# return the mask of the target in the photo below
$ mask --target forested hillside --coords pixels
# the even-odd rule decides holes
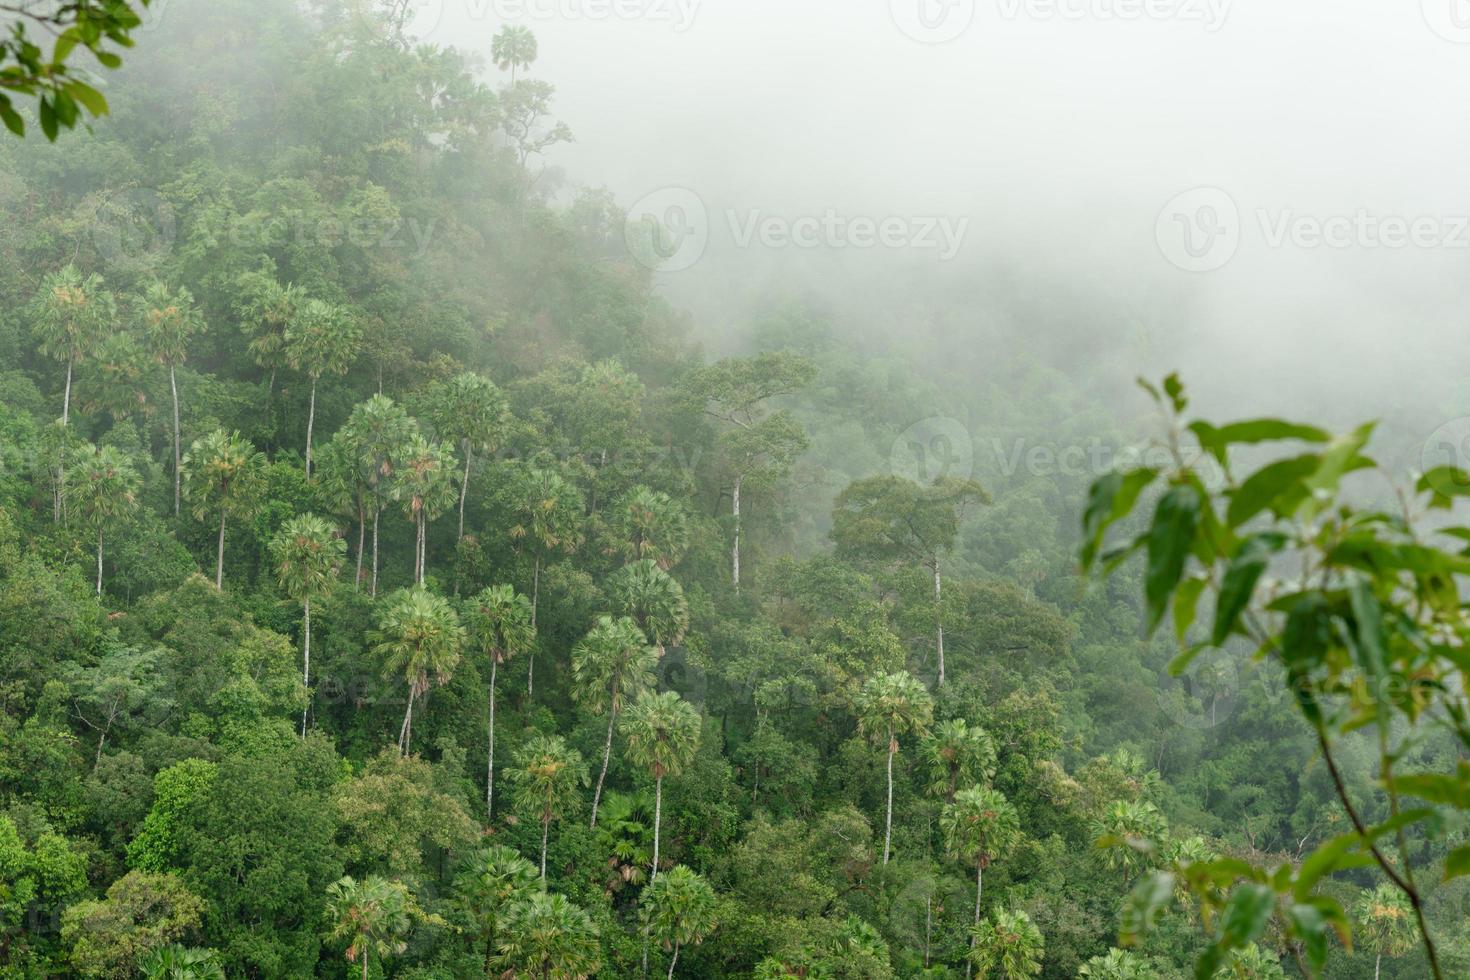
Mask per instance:
[[[1086,489],[1139,433],[1009,332],[935,376],[897,344],[857,346],[823,308],[781,301],[752,318],[726,358],[706,356],[697,327],[658,296],[649,267],[657,227],[630,238],[613,191],[572,187],[549,163],[567,130],[524,28],[484,38],[477,57],[417,44],[363,3],[177,0],[106,88],[112,114],[86,131],[0,143],[0,972],[15,977],[910,977],[1185,978],[1218,931],[1184,900],[1159,913],[1145,937],[1121,906],[1153,869],[1215,855],[1293,863],[1346,828],[1311,730],[1243,647],[1197,659],[1184,680],[1169,677],[1173,630],[1147,640],[1141,568],[1091,582],[1076,573]],[[1361,926],[1352,951],[1335,951],[1330,977],[1426,977],[1404,900],[1358,867],[1324,885]],[[1220,977],[1299,976],[1300,944],[1272,929],[1228,954]],[[1470,969],[1463,880],[1425,891],[1450,976]],[[1370,787],[1372,752],[1348,749],[1341,768],[1355,792]]]

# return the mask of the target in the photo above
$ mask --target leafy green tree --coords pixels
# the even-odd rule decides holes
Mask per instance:
[[[491,56],[498,69],[511,72],[511,84],[516,85],[516,72],[518,68],[529,68],[536,60],[538,53],[538,46],[535,36],[529,28],[524,26],[507,24],[492,37]]]
[[[205,903],[172,874],[154,874],[133,870],[108,886],[104,900],[79,902],[65,910],[62,921],[62,942],[69,950],[68,961],[79,976],[122,979],[134,977],[139,961],[158,948],[175,942],[200,927],[205,909]]]
[[[149,359],[148,352],[133,332],[119,329],[107,334],[90,355],[86,365],[89,370],[85,376],[83,408],[89,414],[108,414],[115,424],[135,418],[148,418],[152,413],[145,381]]]
[[[192,293],[186,288],[171,290],[161,282],[155,281],[149,284],[143,295],[135,299],[135,320],[154,360],[168,369],[172,406],[172,422],[174,485],[174,516],[180,513],[182,480],[180,462],[182,449],[181,445],[179,399],[176,371],[178,366],[186,361],[190,339],[204,328],[203,317],[195,306]]]
[[[683,507],[666,493],[638,485],[620,499],[608,510],[608,520],[613,537],[613,552],[628,561],[652,560],[660,569],[667,571],[680,561],[688,547],[689,529],[688,517]]]
[[[416,528],[414,580],[416,585],[423,585],[426,569],[427,523],[443,513],[454,500],[454,471],[451,447],[446,443],[436,444],[416,435],[402,447],[393,482],[393,496],[402,503],[405,512]]]
[[[664,875],[651,881],[640,896],[640,925],[645,934],[672,952],[668,973],[671,980],[682,948],[700,943],[714,931],[716,924],[716,898],[713,890],[703,877],[683,865],[677,865]]]
[[[54,142],[62,127],[71,129],[88,114],[97,117],[108,114],[109,106],[90,72],[69,67],[67,60],[78,47],[86,48],[103,67],[118,68],[122,60],[112,47],[125,48],[133,46],[132,32],[142,25],[142,13],[152,0],[78,0],[62,4],[22,4],[5,8],[12,18],[7,27],[8,35],[0,39],[0,120],[15,136],[24,136],[25,120],[14,107],[15,96],[36,97],[39,123],[46,138]],[[51,57],[46,57],[40,44],[29,35],[28,27],[37,28],[56,42]]]
[[[493,845],[479,850],[470,856],[454,880],[454,901],[483,943],[486,976],[492,975],[499,929],[515,906],[526,903],[539,891],[540,883],[536,867],[511,848],[501,845]]]
[[[250,272],[241,276],[237,285],[239,292],[237,308],[243,330],[249,336],[248,349],[258,367],[269,370],[267,392],[268,402],[274,391],[277,372],[285,363],[286,331],[298,308],[306,302],[306,296],[293,284],[282,285],[273,277],[263,272]]]
[[[154,950],[138,964],[138,968],[145,980],[226,980],[226,973],[218,953],[211,949],[188,947],[175,943]]]
[[[530,158],[542,154],[551,146],[574,141],[569,127],[563,122],[550,123],[548,118],[555,89],[551,84],[540,80],[521,80],[501,91],[501,128],[510,145],[520,171],[520,191],[524,197],[535,183],[530,171]]]
[[[130,727],[150,714],[156,717],[166,713],[172,705],[162,693],[166,680],[161,667],[168,651],[156,647],[141,649],[120,644],[109,645],[94,664],[69,664],[63,675],[70,689],[77,719],[97,733],[98,738],[94,761],[94,770],[101,765],[103,751],[112,732]]]
[[[279,586],[293,599],[303,605],[303,686],[307,692],[308,702],[302,711],[301,734],[305,735],[310,704],[311,608],[313,599],[324,599],[335,585],[345,556],[345,545],[330,522],[311,514],[305,514],[294,518],[284,524],[272,540],[270,548]]]
[[[883,737],[887,755],[887,796],[883,864],[887,864],[890,858],[893,798],[893,760],[899,748],[898,736],[909,733],[924,733],[932,719],[933,700],[920,682],[907,673],[900,672],[871,677],[858,692],[854,700],[854,707],[860,730],[871,738]]]
[[[532,621],[530,600],[509,585],[494,585],[483,590],[470,600],[466,617],[470,640],[478,651],[487,657],[491,666],[488,698],[489,704],[486,781],[486,821],[493,820],[496,687],[499,667],[533,646],[537,636]]]
[[[1093,980],[1158,980],[1159,976],[1155,969],[1143,958],[1134,952],[1113,948],[1105,954],[1092,957],[1079,968],[1078,976]]]
[[[701,731],[701,720],[697,711],[674,691],[645,694],[635,702],[624,717],[621,727],[627,746],[628,755],[633,764],[647,769],[655,784],[654,842],[649,884],[657,879],[660,849],[663,781],[666,776],[678,776],[692,762],[698,749]]]
[[[937,684],[942,686],[945,680],[944,627],[941,570],[946,556],[953,550],[963,516],[971,505],[990,500],[984,490],[974,481],[942,476],[929,488],[898,476],[879,476],[853,482],[838,497],[834,506],[832,534],[839,557],[864,558],[881,562],[917,563],[932,573],[937,673]]]
[[[1412,908],[1402,893],[1390,883],[1384,883],[1361,893],[1352,910],[1359,930],[1358,944],[1375,955],[1374,978],[1379,979],[1383,957],[1400,958],[1413,949],[1416,940]]]
[[[952,804],[960,786],[989,785],[994,776],[997,762],[997,752],[994,740],[986,730],[977,725],[968,725],[963,719],[958,718],[938,723],[922,745],[929,776],[929,791]]]
[[[226,523],[229,516],[246,517],[257,507],[258,480],[265,465],[265,457],[237,432],[231,433],[219,429],[194,442],[182,461],[182,468],[185,475],[184,496],[191,502],[196,519],[203,521],[212,510],[219,512],[215,583],[217,590],[222,590]]]
[[[120,450],[111,446],[98,447],[88,444],[78,455],[72,468],[73,478],[67,490],[68,495],[77,502],[77,510],[88,525],[96,530],[96,568],[95,591],[100,598],[103,584],[104,530],[108,524],[125,518],[137,510],[141,479],[131,460]]]
[[[810,384],[817,374],[814,365],[804,357],[787,352],[766,352],[747,359],[726,359],[693,373],[685,384],[709,416],[723,424],[722,445],[732,476],[731,495],[733,534],[731,553],[732,585],[738,593],[740,585],[741,491],[750,479],[773,480],[780,477],[807,446],[807,436],[788,411],[771,411],[769,401],[795,393]]]
[[[127,846],[127,861],[131,867],[139,870],[160,873],[177,866],[180,855],[181,825],[189,808],[206,793],[219,774],[218,764],[193,757],[160,770],[153,778],[153,802],[137,834]]]
[[[328,937],[337,942],[346,942],[345,957],[349,963],[361,963],[362,979],[367,980],[371,961],[375,957],[381,964],[390,957],[402,954],[407,948],[406,938],[420,913],[412,895],[404,884],[372,875],[360,882],[348,875],[328,886],[326,912],[330,924]]]
[[[408,756],[411,746],[413,710],[416,701],[433,686],[447,684],[459,662],[465,633],[449,601],[420,588],[401,590],[388,599],[379,615],[376,628],[367,633],[375,653],[384,659],[384,677],[401,676],[407,685],[407,705],[397,744],[401,755]]]
[[[1016,845],[1020,835],[1019,820],[1015,809],[998,790],[976,787],[959,791],[954,800],[943,808],[940,822],[949,852],[956,859],[972,864],[976,870],[975,928],[980,927],[984,870],[996,859],[1003,856]],[[976,948],[972,937],[972,951]]]
[[[465,510],[474,452],[492,452],[498,448],[508,425],[508,406],[505,398],[493,382],[477,374],[467,372],[431,386],[427,397],[430,421],[437,435],[458,447],[464,458],[458,505],[458,540],[464,538]]]
[[[312,474],[312,447],[317,387],[320,379],[324,374],[344,375],[360,353],[363,332],[356,316],[349,310],[314,298],[295,306],[286,325],[284,340],[284,355],[288,366],[305,373],[311,381],[305,452],[305,471],[309,480]]]
[[[513,758],[514,765],[506,774],[511,783],[514,808],[523,815],[538,821],[542,829],[540,860],[540,878],[544,883],[546,876],[546,859],[550,823],[566,816],[576,803],[579,789],[588,785],[588,775],[581,754],[567,746],[562,737],[537,734],[518,749]]]
[[[667,646],[679,644],[689,627],[688,604],[681,585],[651,559],[642,559],[624,567],[609,577],[606,588],[609,600],[616,612],[633,620],[650,643],[657,647],[660,657]]]
[[[377,596],[379,561],[379,520],[386,501],[393,496],[396,478],[402,461],[408,458],[410,448],[416,444],[418,426],[402,408],[380,393],[356,406],[342,430],[347,444],[355,453],[372,507],[372,542],[371,595]]]
[[[601,965],[601,947],[598,930],[586,912],[561,895],[542,892],[531,896],[529,900],[513,905],[506,917],[499,946],[502,962],[509,967],[512,974],[539,977],[543,980],[574,980],[594,974]]]
[[[572,693],[579,706],[591,715],[607,714],[608,720],[602,765],[595,787],[590,826],[596,828],[598,810],[609,763],[615,725],[619,714],[628,703],[638,700],[655,687],[658,652],[652,648],[636,623],[627,617],[600,616],[586,636],[575,645],[572,651]]]
[[[1042,935],[1025,912],[1001,909],[990,918],[976,925],[973,930],[973,943],[970,959],[981,977],[994,976],[1001,980],[1027,980],[1040,975],[1043,963],[1044,943]]]
[[[541,570],[544,560],[555,552],[571,553],[579,543],[583,509],[581,496],[565,479],[550,470],[528,467],[517,471],[511,491],[511,506],[516,522],[508,532],[516,547],[530,550],[533,561],[532,592],[532,626],[536,625]],[[534,694],[534,649],[528,657],[528,698]]]
[[[1118,800],[1111,803],[1093,824],[1092,831],[1094,841],[1109,868],[1121,868],[1129,880],[1149,865],[1168,836],[1168,824],[1164,816],[1152,802],[1144,801]]]

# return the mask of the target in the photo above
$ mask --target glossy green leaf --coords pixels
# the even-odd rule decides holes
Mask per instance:
[[[1155,630],[1165,614],[1170,597],[1180,580],[1192,543],[1199,516],[1200,501],[1197,492],[1191,486],[1179,485],[1172,488],[1160,499],[1148,537],[1145,589],[1148,613],[1147,620],[1149,632]]]

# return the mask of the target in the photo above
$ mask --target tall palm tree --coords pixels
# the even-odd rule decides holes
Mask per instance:
[[[232,515],[242,517],[250,513],[255,503],[256,481],[265,462],[264,456],[237,432],[229,433],[221,429],[195,441],[181,463],[184,474],[184,497],[191,501],[196,518],[202,521],[211,510],[219,510],[219,525],[217,541],[216,588],[222,591],[226,519]]]
[[[1146,868],[1168,836],[1167,819],[1152,802],[1144,801],[1118,800],[1111,803],[1092,824],[1093,836],[1108,868],[1122,870],[1126,880],[1130,880],[1138,873]]]
[[[1418,938],[1411,905],[1400,890],[1390,883],[1382,883],[1372,890],[1363,890],[1354,906],[1354,916],[1359,927],[1357,938],[1360,945],[1375,955],[1374,980],[1380,978],[1382,957],[1399,958],[1414,948]]]
[[[368,640],[373,644],[375,653],[384,658],[384,677],[403,677],[408,689],[406,710],[398,741],[399,752],[406,757],[411,749],[412,721],[415,702],[433,686],[448,683],[459,660],[465,632],[450,603],[420,587],[410,590],[401,590],[389,600],[380,615],[376,628],[368,632]]]
[[[860,730],[871,737],[883,737],[887,753],[887,796],[883,864],[887,864],[890,859],[893,798],[893,761],[899,747],[898,736],[911,732],[924,733],[932,717],[933,701],[924,686],[908,673],[900,672],[870,678],[857,693],[854,704]]]
[[[588,776],[581,754],[567,746],[562,737],[538,734],[528,740],[514,755],[514,765],[506,774],[512,785],[514,807],[524,815],[539,821],[542,828],[540,860],[540,879],[545,882],[549,826],[553,821],[561,818],[575,805],[579,789],[587,785]]]
[[[688,545],[688,518],[682,506],[667,494],[638,485],[617,501],[609,511],[608,519],[614,534],[614,551],[630,561],[650,559],[666,572],[681,559]]]
[[[535,643],[536,632],[531,623],[530,601],[508,585],[496,585],[484,589],[469,601],[467,616],[470,638],[476,649],[488,657],[490,664],[486,810],[488,823],[493,817],[496,691],[498,668]]]
[[[516,84],[516,73],[518,68],[527,68],[536,60],[538,53],[538,45],[534,35],[528,27],[516,25],[506,25],[492,38],[492,60],[501,71],[509,70],[511,74],[511,85]]]
[[[437,435],[458,447],[464,458],[458,505],[458,541],[464,538],[465,508],[474,452],[491,452],[498,448],[508,422],[508,407],[505,397],[491,381],[475,373],[465,372],[446,381],[433,384],[428,394],[429,418]]]
[[[650,883],[657,878],[660,848],[662,787],[664,778],[671,775],[677,776],[691,763],[698,749],[701,731],[701,720],[697,712],[674,691],[644,694],[628,711],[621,726],[628,748],[628,754],[634,764],[646,768],[655,781],[655,809],[654,844],[650,875]]]
[[[512,492],[512,506],[518,522],[510,528],[509,534],[518,549],[525,547],[531,551],[533,559],[532,606],[532,625],[536,623],[540,573],[544,558],[555,551],[572,552],[578,544],[583,510],[581,496],[566,480],[552,471],[529,467],[519,471]],[[534,694],[534,650],[528,658],[528,698]]]
[[[177,366],[185,362],[190,338],[203,329],[203,318],[194,305],[194,298],[188,289],[181,287],[175,292],[162,283],[156,281],[149,284],[144,294],[135,303],[135,314],[139,328],[155,361],[168,369],[172,403],[172,423],[174,478],[174,513],[177,518],[181,508],[181,445],[179,399],[176,372]]]
[[[138,963],[138,969],[145,980],[226,980],[226,974],[217,952],[213,950],[170,944],[154,949]]]
[[[90,356],[87,365],[91,368],[84,390],[87,394],[82,406],[90,414],[107,413],[115,423],[135,417],[146,418],[152,414],[152,406],[148,399],[145,380],[150,354],[131,331],[115,330],[102,339]]]
[[[102,278],[94,273],[84,277],[74,265],[69,264],[45,278],[36,298],[33,320],[33,332],[40,353],[66,364],[61,427],[69,428],[72,386],[76,365],[94,353],[114,327],[116,308],[112,294],[105,290]],[[56,487],[53,497],[53,519],[61,522],[65,482],[65,459],[59,455],[56,461]]]
[[[307,478],[311,479],[314,418],[318,381],[325,374],[344,375],[358,357],[362,343],[362,329],[355,316],[345,308],[319,300],[313,299],[297,305],[287,322],[284,338],[284,352],[288,366],[305,373],[311,382],[305,454],[305,470]]]
[[[1002,980],[1028,980],[1041,974],[1043,962],[1044,944],[1042,934],[1024,911],[1012,911],[1001,909],[991,918],[976,925],[972,931],[972,947],[967,964],[976,966],[981,977],[995,976]]]
[[[643,633],[632,619],[601,616],[586,636],[574,646],[572,653],[572,694],[583,710],[593,715],[607,714],[608,718],[602,766],[595,788],[591,817],[591,827],[596,827],[598,809],[608,768],[615,724],[619,714],[627,703],[637,700],[655,687],[658,654],[648,643]]]
[[[502,962],[510,968],[507,975],[537,977],[543,980],[578,980],[592,975],[600,968],[601,948],[598,930],[588,914],[561,895],[542,892],[512,907],[506,918],[499,947]]]
[[[358,526],[357,542],[355,556],[354,590],[360,590],[362,580],[366,541],[366,523],[369,489],[358,461],[358,447],[354,444],[353,433],[344,425],[316,455],[317,495],[333,515],[353,520]]]
[[[689,626],[689,609],[682,586],[651,559],[642,559],[624,567],[610,576],[606,588],[609,599],[615,611],[634,620],[649,642],[658,647],[660,657],[666,646],[678,644],[683,638]]]
[[[511,848],[500,844],[480,849],[469,857],[454,881],[454,903],[478,932],[484,943],[486,976],[491,976],[498,930],[514,905],[528,901],[539,889],[539,880],[536,867]]]
[[[329,923],[329,936],[334,941],[347,943],[345,955],[349,963],[361,963],[363,980],[368,979],[371,958],[375,957],[381,962],[406,950],[406,939],[418,911],[412,895],[404,884],[372,875],[360,882],[348,875],[327,887],[326,913]]]
[[[929,791],[951,803],[960,786],[988,785],[994,776],[997,759],[997,750],[993,739],[986,730],[978,726],[970,726],[962,719],[957,718],[937,724],[922,746],[929,775]]]
[[[379,561],[379,522],[385,501],[393,496],[399,466],[418,435],[418,424],[390,398],[379,394],[356,406],[344,427],[349,444],[355,449],[373,511],[372,540],[371,595],[377,596]]]
[[[73,480],[67,491],[70,497],[77,500],[82,517],[96,532],[96,595],[102,596],[104,531],[107,524],[126,516],[137,509],[141,479],[131,460],[120,450],[112,446],[98,447],[87,444],[79,454],[73,468]]]
[[[677,865],[664,875],[653,881],[644,889],[640,897],[640,921],[645,934],[672,952],[667,977],[671,980],[682,947],[701,943],[716,927],[716,903],[714,891],[703,877],[683,865]]]
[[[302,708],[301,735],[305,737],[310,701],[311,611],[312,601],[326,596],[334,586],[345,556],[345,544],[337,534],[337,529],[327,521],[312,514],[304,514],[287,521],[272,540],[270,548],[279,584],[284,591],[303,606],[303,684],[307,692],[308,703]]]
[[[974,787],[957,792],[954,801],[946,805],[941,814],[940,822],[950,854],[957,859],[973,864],[976,870],[975,926],[979,927],[983,889],[983,873],[993,860],[1002,856],[1014,846],[1019,837],[1019,821],[1015,809],[1000,792],[989,788]],[[972,935],[971,944],[973,949],[975,940]]]
[[[258,366],[268,370],[267,412],[273,395],[277,372],[285,360],[286,330],[298,308],[306,302],[303,292],[293,284],[282,285],[266,272],[252,271],[239,277],[238,291],[241,298],[237,306],[243,332],[249,337],[247,348]]]
[[[426,569],[426,531],[428,522],[443,512],[454,500],[454,470],[451,447],[446,443],[433,443],[416,434],[402,449],[393,486],[393,495],[402,503],[405,513],[416,527],[414,583],[423,585]]]

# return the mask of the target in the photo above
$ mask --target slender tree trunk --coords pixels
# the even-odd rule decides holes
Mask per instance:
[[[926,898],[926,919],[924,949],[924,967],[927,971],[930,965],[931,951],[932,915],[932,894]]]
[[[1375,969],[1374,980],[1379,980],[1380,976],[1382,955],[1380,952],[1376,957],[1375,964]]]
[[[459,521],[457,541],[462,541],[464,536],[465,512],[468,485],[470,477],[471,462],[472,454],[467,444],[465,450],[465,464],[459,502]]]
[[[492,670],[489,691],[489,711],[488,734],[487,763],[487,794],[486,798],[487,814],[487,825],[491,822],[493,815],[494,748],[495,736],[496,682],[498,667],[498,660],[492,656]]]
[[[62,519],[65,481],[65,447],[64,442],[58,452],[57,465],[57,481],[53,501],[53,518],[55,523],[60,523]],[[64,396],[62,426],[65,431],[69,426],[69,416],[70,394],[72,385],[73,365],[72,359],[68,358],[67,365]]]
[[[885,866],[889,862],[890,854],[892,815],[893,785],[893,761],[895,746],[892,729],[890,724],[887,760],[887,801],[885,827],[885,836],[883,862]]]
[[[181,508],[181,479],[180,420],[178,390],[176,380],[176,367],[170,363],[169,370],[172,400],[173,441],[174,481],[174,513],[178,518]]]
[[[550,819],[549,815],[543,815],[543,830],[541,843],[540,864],[540,877],[543,884],[546,879],[546,866],[549,825]]]
[[[381,507],[375,497],[374,504],[375,508],[372,537],[372,554],[371,587],[370,594],[374,599],[377,595],[379,560],[379,520],[381,512]]]
[[[741,526],[741,491],[743,479],[742,475],[737,477],[734,483],[732,494],[732,512],[734,524],[734,529],[732,553],[732,581],[734,590],[738,595],[740,584],[740,548]]]
[[[362,980],[369,980],[369,958],[364,950],[363,956],[362,973]]]
[[[536,628],[537,607],[539,596],[539,580],[540,558],[538,554],[533,563],[533,588],[531,621],[532,629]],[[528,651],[528,680],[527,701],[534,696],[534,672],[535,648],[534,643]]]
[[[650,883],[656,879],[658,871],[661,835],[661,805],[662,775],[656,777],[656,795],[655,828],[652,867],[650,877]]]
[[[597,782],[593,800],[590,827],[596,829],[598,809],[610,758],[610,751],[613,738],[614,725],[617,712],[609,705],[609,721],[605,740],[604,755],[601,771]]]
[[[221,501],[221,513],[217,543],[216,591],[222,591],[223,562],[224,558],[226,509]]]
[[[680,944],[676,942],[674,947],[673,956],[671,960],[667,976],[668,980],[672,980],[674,972],[675,966],[677,962],[680,950]]]
[[[63,415],[62,422],[64,428],[69,426],[69,415],[70,395],[72,386],[73,370],[73,359],[68,357],[64,391]]]
[[[310,390],[308,424],[306,436],[305,465],[305,471],[308,482],[311,478],[312,472],[312,443],[314,423],[314,414],[317,384],[317,377],[313,376]]]
[[[360,591],[363,571],[365,534],[366,529],[365,512],[360,492],[357,499],[357,509],[359,520],[359,536],[357,546],[356,565],[354,583],[354,591]]]
[[[412,687],[410,687],[408,702],[403,722],[401,726],[399,741],[400,754],[405,757],[408,755],[411,729],[411,723],[414,697]]]
[[[976,890],[976,898],[973,922],[974,926],[979,926],[981,915],[981,901],[983,889],[983,862],[977,861]],[[971,975],[972,963],[967,957],[966,974],[967,980]],[[972,931],[970,942],[970,949],[972,953],[975,945],[975,938]]]
[[[936,629],[936,641],[938,676],[937,686],[942,686],[945,680],[944,628],[943,624],[941,599],[942,595],[942,582],[939,562],[936,555],[933,566],[933,575]]]
[[[422,585],[423,581],[423,548],[424,530],[423,513],[422,508],[416,516],[415,562],[414,577],[415,584]]]
[[[310,675],[311,635],[311,612],[310,597],[304,599],[304,656],[303,681],[307,694],[307,703],[303,709],[301,732],[303,740],[306,733],[307,720],[311,698]]]
[[[100,598],[102,594],[103,564],[103,528],[99,521],[97,536],[96,565],[96,595]]]

